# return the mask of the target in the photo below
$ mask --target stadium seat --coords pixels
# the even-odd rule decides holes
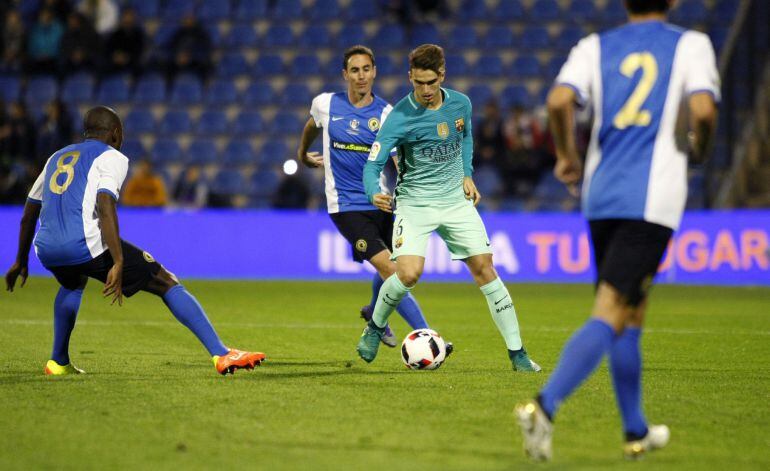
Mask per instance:
[[[499,196],[503,188],[503,184],[498,171],[489,166],[483,166],[474,171],[473,176],[473,180],[479,192],[483,195],[491,197],[495,197]]]
[[[90,74],[84,73],[78,73],[67,78],[62,85],[61,96],[62,101],[69,104],[87,103],[93,101],[95,79]]]
[[[14,75],[0,75],[0,98],[7,103],[10,102],[18,101],[20,97],[21,85],[19,78]]]
[[[542,22],[558,20],[562,14],[561,10],[556,0],[535,0],[535,2],[531,7],[529,13],[531,19]]]
[[[311,24],[298,36],[298,45],[305,48],[309,48],[330,47],[332,44],[332,36],[328,28],[325,24]]]
[[[172,138],[161,138],[156,141],[150,154],[150,157],[153,163],[163,165],[170,163],[180,162],[183,156],[182,151],[176,139]]]
[[[533,193],[534,197],[541,201],[546,202],[558,203],[566,199],[572,198],[566,186],[556,179],[552,172],[544,172]]]
[[[496,21],[506,23],[513,21],[520,21],[524,19],[525,11],[520,0],[505,0],[499,2],[490,15],[490,18]]]
[[[112,106],[117,103],[127,103],[130,99],[129,80],[127,76],[113,76],[103,80],[99,86],[97,94],[97,99],[100,103],[108,106]]]
[[[204,101],[205,104],[211,106],[225,106],[233,104],[237,101],[238,96],[238,92],[233,82],[226,79],[219,79],[211,83],[208,87],[205,94]]]
[[[392,59],[389,55],[377,55],[376,58],[376,64],[377,72],[378,76],[391,76],[395,74],[401,72],[396,67]]]
[[[335,42],[337,47],[343,50],[351,46],[352,45],[365,43],[366,34],[364,28],[359,24],[345,24],[338,32]]]
[[[177,77],[171,90],[170,103],[173,105],[192,105],[201,103],[203,93],[202,86],[199,80],[193,75],[184,74]]]
[[[531,51],[534,49],[545,49],[550,47],[551,43],[548,31],[544,26],[531,26],[524,29],[520,38],[520,45],[523,51]]]
[[[187,162],[191,164],[204,165],[216,164],[219,160],[219,154],[214,141],[206,139],[197,139],[192,141],[187,151]]]
[[[252,175],[249,182],[250,186],[249,192],[253,197],[268,199],[275,193],[280,183],[279,175],[275,171],[268,169],[260,169]]]
[[[498,49],[506,49],[514,46],[515,38],[513,31],[509,26],[501,25],[496,25],[489,28],[483,38],[482,43],[485,48]]]
[[[252,136],[264,132],[264,123],[261,114],[255,111],[242,111],[233,121],[232,130],[234,135],[243,136]]]
[[[724,25],[728,25],[733,19],[737,11],[739,3],[734,0],[720,0],[711,11],[711,17],[718,23]]]
[[[413,91],[413,86],[410,84],[401,84],[395,88],[391,94],[390,102],[394,104],[404,98]]]
[[[508,85],[502,92],[500,96],[500,100],[502,108],[508,108],[515,106],[528,107],[532,105],[533,100],[527,88],[521,85]]]
[[[231,13],[230,8],[230,0],[205,0],[199,4],[197,15],[200,21],[205,23],[221,21],[229,19]]]
[[[265,19],[267,15],[267,4],[268,0],[239,0],[235,9],[234,19],[240,22],[251,22]]]
[[[321,75],[322,71],[321,62],[317,55],[313,54],[304,54],[300,55],[297,55],[292,61],[290,68],[290,73],[296,77],[304,78]]]
[[[566,57],[559,55],[554,55],[548,62],[544,70],[544,74],[546,81],[551,82],[557,77],[562,67],[566,61]]]
[[[38,105],[46,104],[56,98],[58,94],[58,82],[52,77],[34,77],[28,81],[25,93],[25,99],[27,104],[35,106]]]
[[[179,27],[178,21],[172,21],[160,24],[154,33],[152,42],[157,46],[166,46],[169,42],[171,38]],[[156,51],[156,55],[161,55],[165,54],[165,51]]]
[[[148,19],[155,18],[159,16],[160,8],[160,0],[131,0],[129,4],[130,7],[133,8],[142,19]]]
[[[236,52],[225,52],[217,64],[217,76],[227,78],[232,78],[234,77],[248,74],[250,67],[246,58],[243,54]]]
[[[458,14],[458,17],[468,21],[482,21],[489,18],[489,13],[485,1],[473,0],[464,0],[460,7]]]
[[[162,15],[164,20],[171,21],[178,21],[182,17],[189,13],[194,13],[195,3],[187,0],[166,0],[164,3],[163,13]]]
[[[441,44],[441,36],[435,25],[428,23],[416,25],[410,28],[409,37],[409,46],[412,48],[416,47],[422,44]]]
[[[447,35],[447,44],[450,49],[461,50],[476,47],[478,43],[478,39],[476,31],[473,26],[465,24],[461,24],[453,28]]]
[[[338,0],[316,0],[313,5],[308,8],[307,15],[312,22],[324,22],[339,19],[341,15],[341,10],[339,6]]]
[[[302,19],[302,5],[301,0],[281,0],[275,2],[271,14],[272,20],[284,21],[288,22]]]
[[[274,135],[293,135],[302,132],[302,130],[304,123],[299,120],[295,113],[292,112],[280,111],[276,115],[270,124],[269,132]],[[308,101],[307,106],[311,103]]]
[[[274,76],[282,73],[284,68],[282,56],[274,54],[261,54],[258,58],[254,66],[253,73],[257,76]]]
[[[223,155],[223,161],[226,165],[237,166],[251,165],[257,163],[257,156],[248,139],[237,138],[230,141],[225,148]]]
[[[361,22],[381,17],[382,13],[378,6],[378,2],[369,0],[351,0],[344,14],[346,20],[353,22]],[[354,45],[359,43],[350,43]]]
[[[281,105],[289,107],[301,107],[309,109],[313,96],[305,83],[289,83],[282,91],[279,95],[279,101]]]
[[[596,21],[599,17],[594,0],[572,0],[568,8],[567,17],[572,21],[583,23]]]
[[[166,85],[165,80],[159,75],[151,74],[143,76],[137,83],[134,90],[132,101],[138,104],[146,104],[163,103],[166,99]]]
[[[708,18],[708,11],[702,1],[703,0],[682,0],[676,4],[675,8],[671,11],[670,16],[672,22],[678,24],[689,26],[703,22]]]
[[[256,31],[252,24],[248,23],[249,24],[237,24],[233,26],[229,32],[225,41],[226,45],[232,48],[252,48],[258,46],[258,36]]]
[[[372,44],[376,44],[378,50],[396,49],[402,47],[406,44],[406,35],[402,26],[398,24],[390,23],[382,25],[379,29],[371,38],[370,43]]]
[[[260,161],[263,166],[272,167],[282,165],[287,160],[293,158],[288,148],[284,142],[280,140],[269,140],[264,144],[260,150]]]
[[[138,138],[127,138],[122,144],[120,151],[132,161],[144,160],[147,156],[147,152],[142,143]]]
[[[493,90],[487,85],[483,84],[477,84],[472,86],[468,89],[466,94],[470,99],[472,103],[475,108],[480,110],[483,106],[485,104],[493,98],[494,96]]]
[[[616,26],[621,24],[627,20],[627,13],[622,2],[611,1],[606,4],[604,9],[601,12],[601,18],[605,26]]]
[[[206,31],[213,47],[218,48],[223,45],[223,40],[221,32],[218,24],[214,22],[215,23],[204,23],[202,26]]]
[[[126,117],[124,122],[126,133],[130,135],[135,135],[143,133],[153,133],[157,131],[155,119],[151,111],[145,108],[133,108]]]
[[[513,60],[511,65],[510,72],[513,77],[522,77],[529,78],[538,76],[540,73],[540,64],[537,58],[532,55],[522,55]]]
[[[252,81],[241,96],[241,105],[253,107],[262,106],[268,106],[274,101],[274,92],[271,85],[268,82]]]
[[[211,192],[221,195],[235,195],[245,193],[246,189],[246,185],[245,180],[241,172],[235,169],[221,169],[215,176],[211,184]]]
[[[586,36],[585,31],[580,26],[574,25],[570,25],[564,27],[555,38],[554,43],[556,49],[563,52],[568,51],[577,44],[579,40]]]
[[[192,122],[186,110],[168,110],[160,121],[160,133],[164,135],[176,135],[185,133],[189,133],[192,129]]]
[[[208,135],[208,136],[228,133],[230,127],[225,112],[218,109],[208,109],[203,112],[198,119],[195,128],[196,133],[199,135]]]
[[[453,76],[463,76],[468,74],[469,68],[467,61],[463,55],[447,55],[445,59],[445,65],[447,72]]]
[[[473,68],[474,73],[479,77],[499,77],[503,75],[503,65],[502,60],[499,55],[483,55],[478,59]]]

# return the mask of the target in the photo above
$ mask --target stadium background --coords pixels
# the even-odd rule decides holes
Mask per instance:
[[[551,175],[553,160],[543,105],[545,94],[572,45],[585,34],[620,24],[626,19],[621,0],[382,1],[372,0],[159,0],[99,1],[29,0],[0,2],[4,18],[3,60],[0,70],[0,204],[19,205],[48,155],[80,135],[82,112],[96,104],[112,105],[124,119],[127,138],[122,151],[132,159],[132,171],[122,195],[123,233],[187,276],[214,277],[296,278],[353,277],[365,270],[351,263],[340,238],[324,215],[323,172],[298,168],[292,162],[312,97],[323,91],[344,90],[339,56],[347,46],[361,42],[375,49],[378,72],[374,90],[394,103],[411,89],[406,77],[406,55],[411,47],[426,42],[442,44],[447,54],[447,86],[466,92],[474,102],[475,180],[484,197],[482,208],[494,221],[494,232],[522,239],[510,243],[515,258],[500,270],[511,280],[589,281],[590,263],[581,246],[585,230],[576,213],[579,204]],[[720,111],[719,134],[711,161],[690,167],[688,208],[695,232],[675,252],[680,260],[662,281],[768,284],[768,213],[755,209],[738,218],[721,210],[770,207],[768,28],[770,17],[768,1],[682,0],[671,13],[671,22],[708,32],[718,53],[724,98]],[[177,239],[188,239],[192,248],[219,244],[225,257],[243,249],[259,254],[241,271],[231,264],[218,271],[213,257],[202,257],[195,267],[181,249]],[[280,265],[267,255],[275,246],[278,240],[288,248],[277,260],[295,260],[294,271],[255,269]],[[7,265],[13,257],[15,231],[3,231],[0,257]],[[444,279],[463,278],[456,268],[442,262],[427,271]],[[20,208],[12,206],[0,212],[3,227],[15,227]],[[587,143],[587,115],[583,114],[577,128]],[[552,273],[541,268],[545,256],[554,260]],[[133,60],[117,63],[115,53],[126,52]],[[126,17],[129,9],[137,14],[133,25]],[[173,227],[190,227],[176,235]],[[50,10],[52,21],[40,19]],[[45,274],[37,264],[32,273]]]

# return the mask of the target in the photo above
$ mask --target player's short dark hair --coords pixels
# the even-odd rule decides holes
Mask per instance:
[[[625,0],[625,4],[628,11],[633,14],[658,13],[664,13],[668,11],[671,6],[672,0]]]
[[[365,46],[361,45],[355,45],[345,50],[343,57],[343,70],[347,70],[348,62],[351,57],[355,55],[365,55],[369,57],[371,61],[373,66],[375,65],[375,57],[373,51],[369,48]]]
[[[122,126],[121,120],[115,111],[108,107],[104,106],[98,106],[88,110],[85,115],[83,124],[85,137],[93,137],[109,133]]]
[[[410,70],[415,69],[430,70],[439,74],[445,69],[445,58],[443,48],[437,45],[431,44],[423,44],[410,52],[409,57],[409,62]]]

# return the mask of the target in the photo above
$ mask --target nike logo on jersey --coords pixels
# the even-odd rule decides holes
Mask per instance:
[[[344,119],[344,117],[332,117],[332,121],[338,121]]]

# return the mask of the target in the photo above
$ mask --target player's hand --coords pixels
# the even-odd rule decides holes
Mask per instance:
[[[566,185],[568,190],[572,196],[577,197],[579,196],[579,190],[578,185],[582,177],[582,164],[580,160],[577,156],[558,157],[554,170],[554,174],[557,179]]]
[[[393,200],[392,196],[383,193],[379,193],[374,195],[373,200],[373,204],[379,209],[388,213],[392,213],[392,200]]]
[[[116,301],[122,307],[122,300],[123,296],[122,291],[122,278],[123,268],[122,264],[114,264],[108,273],[103,292],[104,297],[108,297],[112,296],[111,304],[114,305]]]
[[[303,155],[302,155],[301,159],[302,163],[311,168],[319,168],[324,166],[323,156],[316,152],[309,152]]]
[[[463,188],[465,195],[466,199],[473,201],[474,206],[478,205],[481,199],[481,196],[474,183],[471,177],[464,177],[463,182]]]
[[[14,288],[17,278],[21,276],[21,282],[20,286],[24,288],[28,275],[28,268],[26,264],[22,264],[16,261],[8,271],[5,276],[6,287],[7,291],[12,292]]]

